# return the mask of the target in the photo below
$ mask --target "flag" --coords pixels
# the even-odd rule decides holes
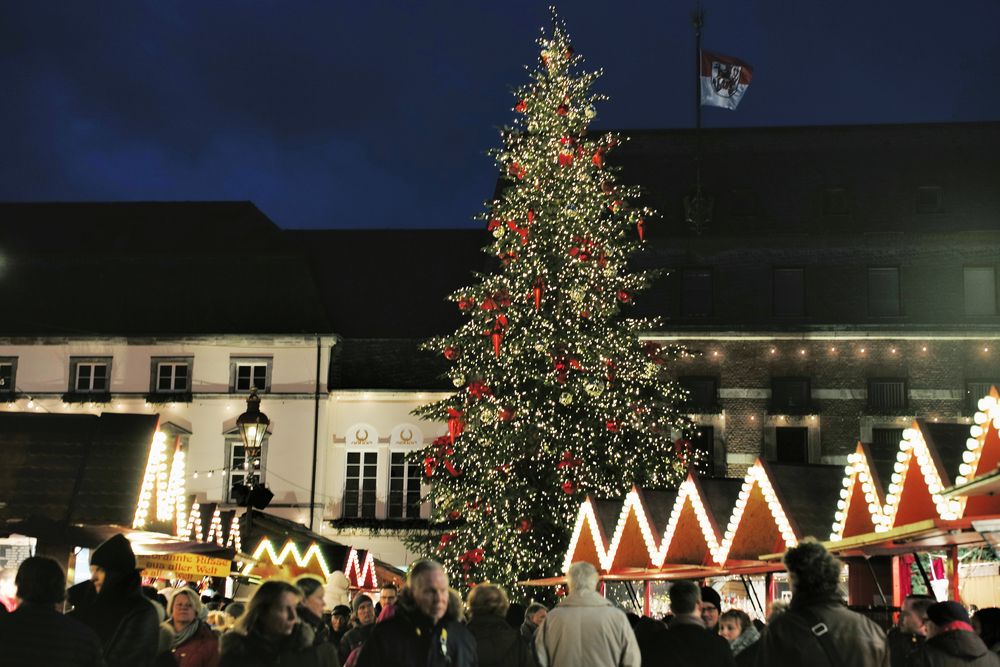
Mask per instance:
[[[738,59],[705,51],[702,51],[700,76],[701,84],[701,106],[715,106],[735,110],[751,81],[753,68]]]

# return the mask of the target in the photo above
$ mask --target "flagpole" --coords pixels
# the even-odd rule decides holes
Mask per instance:
[[[694,195],[685,198],[686,219],[693,231],[697,234],[701,234],[708,222],[711,215],[710,210],[711,205],[703,195],[701,185],[702,135],[701,73],[701,39],[705,13],[702,7],[701,0],[698,0],[697,9],[690,14],[695,34],[695,94],[694,98],[696,113],[695,136],[696,140],[695,163],[695,190]]]

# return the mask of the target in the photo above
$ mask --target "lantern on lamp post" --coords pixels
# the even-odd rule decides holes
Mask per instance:
[[[246,466],[249,470],[255,462],[260,459],[263,441],[266,435],[270,422],[267,416],[259,410],[261,400],[257,394],[257,389],[253,387],[247,401],[247,410],[237,418],[237,424],[244,447]]]

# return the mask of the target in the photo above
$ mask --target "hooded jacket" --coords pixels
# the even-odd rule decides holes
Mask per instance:
[[[550,611],[537,630],[535,637],[535,654],[540,667],[639,667],[641,658],[635,636],[624,612],[596,592],[597,591],[573,591]]]
[[[151,664],[155,658],[159,647],[159,618],[153,603],[142,595],[139,576],[134,571],[128,575],[109,574],[99,595],[91,584],[80,605],[69,615],[92,629],[98,636],[102,645],[105,659],[109,667],[145,667]]]
[[[436,624],[418,609],[415,601],[407,588],[403,588],[398,595],[394,616],[376,624],[372,633],[359,654],[357,667],[478,667],[476,640],[461,621],[461,608],[450,599],[446,615]]]
[[[987,647],[980,637],[972,632],[957,630],[942,633],[930,638],[912,655],[908,665],[915,667],[1000,667],[1000,658]]]
[[[528,667],[534,664],[529,647],[517,629],[511,627],[503,617],[487,614],[474,616],[466,626],[475,638],[480,667]]]
[[[272,641],[257,633],[243,634],[236,631],[231,631],[222,636],[220,644],[221,659],[218,667],[339,667],[340,663],[337,657],[335,648],[330,644],[312,645],[314,634],[298,623],[291,635],[279,641]]]

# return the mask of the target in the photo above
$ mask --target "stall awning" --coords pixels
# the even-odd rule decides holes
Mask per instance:
[[[785,570],[780,564],[757,561],[734,561],[723,567],[677,564],[667,564],[660,568],[627,568],[611,573],[599,574],[599,580],[607,582],[640,581],[660,581],[693,580],[713,577],[757,575]],[[522,586],[545,587],[562,585],[566,583],[566,576],[521,581],[517,583]]]
[[[967,483],[954,486],[942,492],[943,497],[948,498],[992,496],[1000,494],[1000,469],[993,472],[973,480]]]

